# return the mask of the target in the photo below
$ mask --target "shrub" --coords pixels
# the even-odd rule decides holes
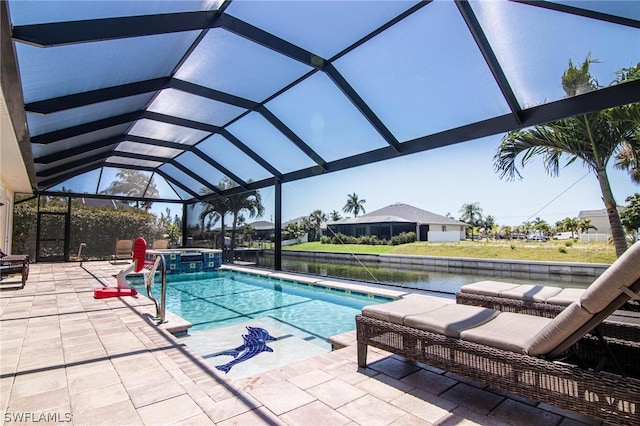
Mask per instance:
[[[349,244],[372,245],[396,245],[414,242],[416,241],[416,232],[404,232],[391,238],[391,240],[381,239],[374,235],[363,235],[358,237],[350,236],[340,233],[336,233],[331,237],[327,236],[323,236],[320,241],[324,244]]]
[[[569,247],[573,246],[574,242],[573,240],[568,240],[565,242],[565,246],[568,247]]]
[[[568,249],[565,247],[561,246],[560,248],[559,246],[559,252],[562,253],[566,253],[564,254],[568,253]]]
[[[416,240],[416,236],[415,232],[404,232],[400,234],[392,237],[390,241],[391,245],[397,245],[409,243],[417,241]]]
[[[379,245],[380,243],[377,237],[378,236],[373,235],[369,236],[364,235],[364,236],[359,237],[359,244],[372,245]]]
[[[331,243],[334,244],[358,244],[358,240],[356,237],[350,236],[340,233],[335,233],[331,239]]]

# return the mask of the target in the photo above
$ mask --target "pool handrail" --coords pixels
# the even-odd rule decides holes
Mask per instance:
[[[156,309],[156,315],[154,318],[158,325],[166,322],[166,262],[163,254],[154,250],[149,250],[145,253],[155,256],[154,261],[149,263],[152,265],[148,273],[145,277],[145,285],[147,292],[147,296],[154,302]],[[158,302],[152,295],[151,291],[154,280],[154,274],[160,265],[161,279],[161,296],[160,305]]]

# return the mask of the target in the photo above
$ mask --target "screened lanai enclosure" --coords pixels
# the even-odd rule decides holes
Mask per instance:
[[[225,197],[268,188],[274,192],[275,234],[282,232],[281,198],[288,182],[369,164],[640,100],[640,81],[630,81],[567,98],[558,81],[571,59],[578,65],[589,56],[600,61],[593,77],[609,83],[615,72],[640,61],[640,3],[636,1],[260,1],[256,0],[156,1],[39,1],[1,0],[2,89],[10,119],[36,201],[37,224],[32,237],[38,247],[49,247],[40,260],[68,260],[91,231],[79,229],[79,212],[105,198],[114,206],[165,202],[171,209],[169,221],[182,229],[179,245],[188,245],[191,225],[196,230],[201,210]],[[275,238],[275,268],[279,269],[280,238]],[[148,238],[162,237],[162,230],[148,229]],[[115,235],[101,237],[110,251]],[[86,222],[100,224],[98,217]]]

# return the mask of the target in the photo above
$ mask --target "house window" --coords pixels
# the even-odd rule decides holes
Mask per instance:
[[[443,231],[441,232],[446,232],[447,230],[447,229],[446,225],[443,225],[441,230]]]

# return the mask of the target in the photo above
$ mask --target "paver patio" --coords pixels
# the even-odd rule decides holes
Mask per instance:
[[[143,297],[93,299],[93,289],[105,285],[115,286],[114,273],[122,267],[103,262],[34,264],[25,289],[0,291],[0,394],[4,424],[32,423],[43,424],[66,423],[93,425],[147,424],[242,425],[268,424],[297,425],[432,425],[476,424],[489,425],[554,425],[601,424],[581,416],[508,394],[425,365],[410,363],[399,357],[373,349],[369,351],[369,368],[357,368],[355,344],[297,363],[238,380],[231,380],[174,336],[155,325],[151,318],[156,311],[151,301]],[[356,343],[353,331],[340,339]]]

